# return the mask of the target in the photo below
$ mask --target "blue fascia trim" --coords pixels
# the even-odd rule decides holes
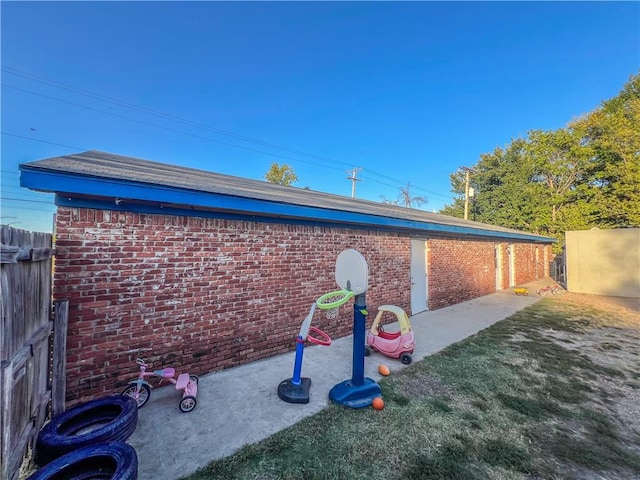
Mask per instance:
[[[128,204],[120,206],[115,205],[112,201],[106,201],[81,198],[71,198],[67,196],[56,196],[55,201],[56,205],[74,208],[84,208],[150,214],[222,219],[227,220],[235,220],[281,224],[348,228],[369,230],[374,229],[387,231],[392,229],[335,222],[323,222],[301,218],[283,217],[270,217],[255,215],[248,213],[236,213],[220,211],[177,208],[170,206],[157,206],[146,204]]]
[[[190,217],[213,218],[281,224],[346,228],[361,230],[368,230],[385,231],[399,233],[418,233],[425,235],[436,233],[448,235],[470,235],[463,232],[454,230],[460,227],[440,228],[403,228],[397,225],[385,226],[380,224],[362,223],[351,223],[332,221],[323,221],[294,217],[280,217],[257,215],[246,213],[235,213],[229,212],[179,208],[170,206],[130,203],[119,206],[112,201],[83,198],[73,198],[61,195],[56,195],[55,200],[56,205],[74,208],[83,208],[152,214],[183,216]],[[477,233],[472,235],[479,237],[499,238],[513,240],[517,238],[513,235],[509,235],[502,232],[490,232],[485,234]],[[524,236],[516,239],[537,243],[551,243]],[[443,227],[438,224],[434,227]]]
[[[525,234],[511,233],[400,219],[359,213],[289,204],[268,201],[143,183],[77,175],[62,172],[38,169],[21,166],[20,186],[32,189],[56,193],[56,205],[129,211],[137,209],[142,213],[149,213],[274,221],[290,223],[306,223],[310,225],[361,227],[391,231],[410,231],[424,234],[430,232],[523,240],[539,243],[549,243],[556,240],[544,237]],[[101,200],[105,197],[130,199],[131,203],[121,209],[112,201]]]

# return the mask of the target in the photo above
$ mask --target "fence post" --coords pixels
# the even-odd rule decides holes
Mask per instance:
[[[52,383],[52,416],[56,415],[63,412],[65,408],[66,388],[66,346],[69,306],[69,299],[63,299],[54,301],[55,308],[54,321],[53,354]]]

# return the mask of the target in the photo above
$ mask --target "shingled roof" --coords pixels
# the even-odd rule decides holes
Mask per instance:
[[[520,231],[428,212],[289,186],[282,186],[272,183],[96,151],[88,151],[82,153],[67,155],[21,164],[21,185],[34,190],[56,193],[56,205],[98,207],[153,212],[161,208],[163,213],[170,213],[207,216],[225,215],[259,220],[300,221],[329,225],[336,225],[387,230],[406,231],[423,234],[459,234],[548,243],[556,239]],[[122,199],[121,205],[115,205],[114,198]]]

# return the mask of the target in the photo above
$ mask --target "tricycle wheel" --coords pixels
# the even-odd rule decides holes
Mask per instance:
[[[364,355],[366,357],[370,356],[371,354],[371,348],[369,346],[365,346]]]
[[[140,385],[140,390],[138,394],[137,399],[136,397],[137,383],[131,383],[122,391],[121,395],[130,397],[136,400],[138,409],[142,407],[146,404],[150,397],[151,391],[150,387],[144,383]]]
[[[406,365],[409,365],[412,361],[412,356],[406,353],[403,353],[400,358],[402,363]]]
[[[186,413],[192,411],[195,407],[197,403],[196,398],[193,396],[188,395],[188,396],[183,397],[180,403],[179,407],[181,412]]]
[[[194,374],[190,374],[189,376],[191,381],[198,385],[199,381],[199,377],[198,376]]]

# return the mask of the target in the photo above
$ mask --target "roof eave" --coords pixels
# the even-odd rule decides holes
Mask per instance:
[[[443,223],[420,221],[348,211],[300,205],[159,185],[74,174],[61,171],[48,170],[21,165],[21,186],[35,190],[57,193],[55,204],[69,206],[91,206],[125,211],[129,200],[148,213],[169,213],[168,206],[186,215],[195,216],[200,212],[224,212],[235,215],[255,217],[265,220],[271,218],[278,219],[303,220],[321,225],[347,225],[408,232],[428,234],[432,233],[519,240],[540,243],[553,243],[555,239],[526,233],[510,232],[467,226],[448,225]],[[124,205],[116,205],[115,198],[123,200]]]

